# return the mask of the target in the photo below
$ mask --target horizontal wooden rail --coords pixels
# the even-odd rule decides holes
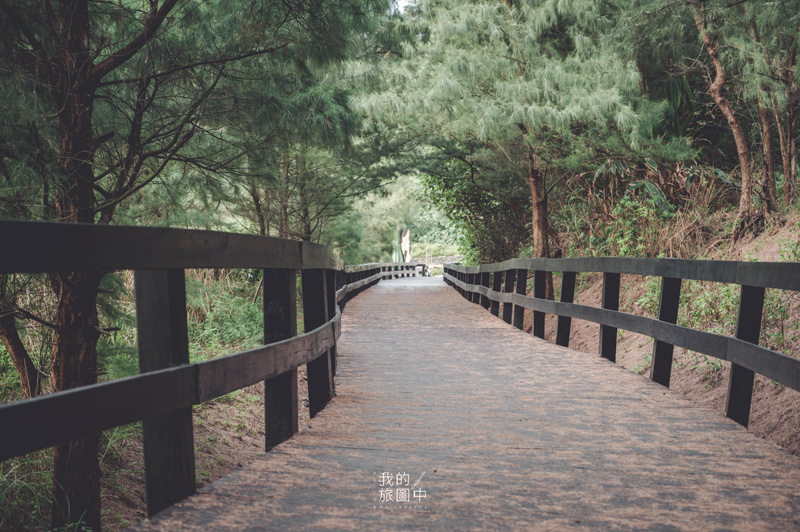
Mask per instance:
[[[557,343],[568,346],[571,318],[597,323],[611,332],[604,338],[601,333],[600,354],[614,361],[616,348],[616,329],[622,329],[649,336],[655,340],[651,379],[669,386],[673,347],[677,346],[732,362],[733,371],[728,393],[727,414],[744,425],[748,425],[753,372],[757,373],[800,392],[800,360],[757,345],[765,287],[800,291],[800,263],[763,263],[666,259],[599,258],[573,259],[514,259],[501,263],[476,266],[445,265],[445,281],[470,301],[482,300],[504,305],[504,318],[509,322],[512,306],[516,317],[515,324],[520,329],[523,308],[533,310],[535,318],[543,319],[545,313],[559,316]],[[738,284],[743,288],[736,338],[682,327],[676,324],[681,279],[686,279]],[[658,320],[618,311],[619,274],[658,276],[663,278]],[[604,276],[604,299],[609,296],[611,303],[600,308],[572,303],[576,272],[602,272]],[[545,272],[563,272],[562,301],[545,300],[541,290],[532,297],[525,294],[529,269],[541,285]],[[506,286],[503,291],[489,288],[488,274],[505,277]],[[536,336],[544,337],[542,322],[533,331]],[[500,280],[492,282],[493,288],[501,287]]]
[[[0,273],[46,272],[59,271],[96,271],[156,269],[231,268],[343,269],[344,265],[335,249],[319,244],[252,235],[184,229],[17,221],[0,221],[0,230],[4,243],[4,255],[0,261]]]
[[[766,262],[709,261],[661,258],[590,257],[555,259],[517,258],[498,263],[475,266],[445,265],[467,274],[502,272],[511,269],[552,272],[609,272],[624,274],[678,278],[688,280],[706,281],[800,291],[800,266],[796,263]]]
[[[141,420],[178,409],[199,404],[286,372],[314,360],[333,346],[340,335],[340,315],[338,311],[336,317],[324,325],[308,333],[286,340],[198,363],[194,363],[60,392],[31,399],[20,400],[0,407],[0,427],[13,427],[13,437],[0,438],[0,461],[111,428]]]
[[[191,407],[264,380],[265,384],[265,447],[268,451],[297,432],[297,367],[308,364],[309,413],[313,417],[333,397],[336,368],[336,343],[341,331],[341,309],[349,299],[387,277],[411,275],[416,265],[401,263],[375,263],[345,267],[334,249],[317,244],[248,235],[194,230],[38,222],[0,221],[0,232],[4,240],[4,253],[0,258],[0,273],[134,270],[140,375],[0,405],[0,461],[139,420],[143,421],[143,435],[148,515],[152,515],[196,491]],[[198,363],[189,364],[184,270],[190,268],[243,268],[263,270],[264,346]],[[306,334],[296,336],[296,273],[301,270]]]

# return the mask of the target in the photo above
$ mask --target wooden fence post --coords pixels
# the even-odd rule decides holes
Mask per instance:
[[[326,271],[326,281],[327,298],[326,321],[332,319],[336,314],[336,270],[331,269]],[[331,390],[335,394],[335,379],[337,367],[337,348],[335,344],[329,351],[331,376]],[[374,281],[364,286],[362,292],[374,285]],[[365,278],[367,278],[374,272],[371,270],[365,270]]]
[[[305,331],[311,331],[327,322],[328,295],[326,273],[324,269],[307,269],[302,272],[304,323]],[[322,410],[333,395],[333,388],[330,357],[330,353],[326,352],[315,360],[307,364],[307,371],[309,402],[309,416],[313,417]]]
[[[492,275],[492,290],[499,293],[502,289],[502,271],[495,271]],[[491,300],[491,313],[495,316],[499,316],[500,301]]]
[[[526,295],[528,270],[526,269],[516,269],[516,286],[515,291],[517,294]],[[524,307],[515,304],[514,308],[513,323],[514,327],[522,330],[524,325]]]
[[[726,415],[747,428],[749,419],[754,379],[754,372],[735,363],[731,363],[731,370],[726,405]],[[765,293],[765,288],[742,285],[737,327],[736,338],[754,344],[758,344],[759,340]]]
[[[286,269],[264,269],[263,274],[263,286],[264,344],[269,344],[296,336],[297,332],[296,285],[296,274],[294,270]],[[265,407],[265,447],[267,451],[292,437],[298,430],[298,393],[297,372],[296,368],[265,381],[264,397]]]
[[[480,293],[476,292],[471,292],[471,301],[475,304],[480,304]],[[472,274],[472,278],[471,285],[480,285],[480,280],[481,274],[477,273]]]
[[[603,273],[602,303],[602,308],[617,311],[619,307],[620,273]],[[602,357],[614,362],[616,359],[616,343],[617,329],[609,326],[601,325],[600,332],[599,350]]]
[[[682,280],[680,278],[662,277],[658,314],[658,320],[673,324],[677,321]],[[654,340],[650,375],[650,379],[669,388],[670,384],[674,345],[658,340]]]
[[[144,373],[189,363],[185,281],[184,269],[138,270],[134,272],[138,347],[140,372]],[[192,417],[191,406],[143,420],[143,450],[145,466],[147,513],[151,516],[194,493],[196,489]]]
[[[486,272],[478,273],[479,280],[479,284],[484,287],[488,288],[490,280],[490,273]],[[489,309],[491,302],[487,295],[479,294],[480,305],[485,309]]]
[[[516,276],[514,270],[505,270],[503,273],[505,280],[503,292],[506,293],[513,293],[515,281]],[[503,320],[507,323],[511,324],[513,312],[513,303],[503,303]]]
[[[562,276],[560,301],[564,303],[572,303],[574,298],[574,294],[576,279],[576,272],[562,272]],[[571,328],[571,317],[560,315],[558,318],[556,343],[561,346],[568,347],[570,338]]]
[[[546,275],[544,271],[536,270],[534,273],[534,297],[542,300],[546,299]],[[544,312],[533,310],[533,335],[540,338],[544,338],[545,330],[545,314]]]

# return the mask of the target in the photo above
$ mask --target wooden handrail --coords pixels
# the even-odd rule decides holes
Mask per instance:
[[[617,328],[649,336],[655,340],[651,368],[651,379],[669,387],[674,345],[732,362],[732,371],[726,406],[727,415],[744,426],[748,426],[754,371],[800,392],[800,360],[758,345],[765,288],[800,291],[800,263],[771,263],[602,257],[597,258],[543,259],[513,259],[500,263],[475,266],[445,265],[444,280],[459,291],[467,300],[502,303],[504,320],[509,321],[514,308],[514,325],[521,330],[523,309],[534,310],[534,335],[544,337],[543,319],[545,314],[558,315],[557,340],[558,345],[568,346],[572,317],[601,325],[600,354],[611,361],[615,360]],[[681,283],[682,279],[738,284],[742,291],[736,337],[729,337],[676,325]],[[658,320],[618,311],[620,273],[663,277]],[[604,275],[602,308],[572,303],[576,272],[598,272]],[[561,301],[544,300],[543,284],[545,272],[563,272]],[[526,286],[529,271],[533,271],[536,289],[533,297],[526,295]],[[499,292],[500,282],[493,280],[491,290],[487,274],[504,277],[505,289]]]
[[[3,460],[139,420],[143,421],[148,516],[195,492],[191,406],[265,380],[266,451],[297,432],[297,397],[296,368],[308,364],[308,384],[313,416],[332,397],[336,363],[336,343],[341,332],[341,309],[348,300],[386,277],[408,276],[416,265],[401,263],[374,263],[345,267],[336,250],[319,244],[248,235],[195,230],[0,220],[0,232],[4,240],[4,253],[0,260],[0,273],[135,270],[140,367],[151,369],[135,376],[0,405],[0,456]],[[252,268],[264,270],[265,346],[197,363],[188,363],[184,269],[193,268]],[[295,271],[302,271],[307,334],[296,336]]]

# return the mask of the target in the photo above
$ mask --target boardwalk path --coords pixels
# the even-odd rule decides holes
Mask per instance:
[[[426,529],[627,530],[800,529],[800,461],[714,412],[693,404],[683,397],[607,361],[546,343],[519,331],[465,300],[437,278],[385,281],[349,302],[344,316],[336,399],[299,435],[256,462],[204,489],[197,495],[137,527],[141,530],[341,530]],[[409,503],[379,503],[381,473],[408,473],[410,486],[424,472],[415,489],[420,497]]]

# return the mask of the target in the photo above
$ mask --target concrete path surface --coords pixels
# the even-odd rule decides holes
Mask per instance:
[[[384,281],[350,301],[344,313],[337,380],[337,398],[310,422],[310,427],[262,458],[201,490],[198,494],[134,528],[141,531],[272,530],[511,530],[800,530],[800,461],[717,413],[603,359],[550,344],[515,329],[460,296],[439,278],[413,278]]]

